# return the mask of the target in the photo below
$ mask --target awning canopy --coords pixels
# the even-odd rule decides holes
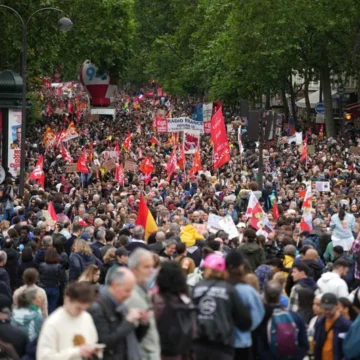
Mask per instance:
[[[320,91],[318,90],[313,93],[309,95],[310,104],[311,108],[315,108],[315,105],[320,102],[319,101],[320,96]],[[300,107],[301,108],[306,108],[305,97],[296,102],[296,106]],[[332,95],[334,95],[338,92],[336,90],[332,90]]]

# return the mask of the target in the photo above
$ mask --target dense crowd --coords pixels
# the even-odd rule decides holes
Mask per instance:
[[[356,152],[360,139],[354,133],[351,138],[326,138],[296,124],[297,130],[307,134],[309,151],[306,161],[301,161],[302,145],[280,141],[264,148],[264,186],[261,190],[258,183],[259,163],[259,145],[247,140],[245,124],[239,118],[238,107],[224,108],[225,121],[230,125],[228,135],[232,159],[217,171],[213,171],[212,146],[208,135],[202,135],[200,146],[201,170],[192,173],[194,155],[186,155],[185,170],[178,166],[169,178],[166,165],[178,141],[171,134],[156,134],[152,123],[158,109],[170,113],[172,117],[191,116],[191,101],[163,96],[158,99],[145,99],[127,102],[130,96],[121,92],[115,99],[116,119],[108,116],[71,118],[45,111],[40,125],[29,128],[26,146],[28,177],[42,154],[44,159],[45,187],[27,179],[24,197],[18,197],[18,179],[7,176],[3,190],[0,241],[0,352],[8,359],[68,360],[73,359],[167,360],[206,359],[303,359],[336,360],[360,358],[360,221],[360,162]],[[94,154],[88,160],[89,174],[66,172],[66,163],[58,146],[46,147],[42,140],[47,126],[56,134],[66,129],[71,119],[80,135],[66,143],[67,151],[75,163],[85,150]],[[137,169],[125,169],[123,186],[115,178],[115,170],[106,171],[99,166],[131,133],[131,149],[122,149],[117,161],[130,160],[138,166],[147,155],[153,160],[154,168],[149,179]],[[255,196],[269,220],[269,227],[256,229],[249,225],[251,218],[247,212],[250,195]],[[148,236],[144,227],[137,223],[140,197],[144,198],[159,229]],[[213,214],[221,218],[230,216],[237,229],[236,236],[225,228],[212,229],[207,223]],[[309,230],[301,229],[305,189],[312,189]],[[243,152],[239,146],[236,126],[243,125]],[[45,216],[50,202],[56,214],[56,222]],[[283,136],[289,129],[288,124],[278,124]],[[320,182],[329,184],[327,191],[316,186]]]

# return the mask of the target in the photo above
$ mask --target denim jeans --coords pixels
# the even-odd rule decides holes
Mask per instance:
[[[48,302],[48,311],[49,315],[56,309],[58,301],[59,295],[60,295],[60,291],[59,287],[54,287],[56,288],[44,288],[45,291],[47,296]]]
[[[6,208],[7,201],[4,201],[2,205],[3,205],[2,210],[3,208],[3,214],[4,220],[8,220],[10,221],[12,214],[13,216],[14,210],[14,205],[12,201],[10,201],[10,207],[11,208],[7,209]]]

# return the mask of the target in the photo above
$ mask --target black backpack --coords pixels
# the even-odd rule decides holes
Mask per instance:
[[[156,308],[158,303],[160,308],[163,306],[161,313],[157,318],[157,328],[159,333],[161,345],[161,351],[162,355],[167,356],[186,355],[190,353],[193,341],[196,335],[196,317],[197,309],[190,299],[187,304],[176,297],[165,297],[155,294],[153,297],[153,302]]]

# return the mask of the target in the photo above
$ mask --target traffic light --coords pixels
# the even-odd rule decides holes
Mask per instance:
[[[344,117],[345,115],[345,120],[349,121],[352,120],[352,114],[348,113],[345,113]]]

